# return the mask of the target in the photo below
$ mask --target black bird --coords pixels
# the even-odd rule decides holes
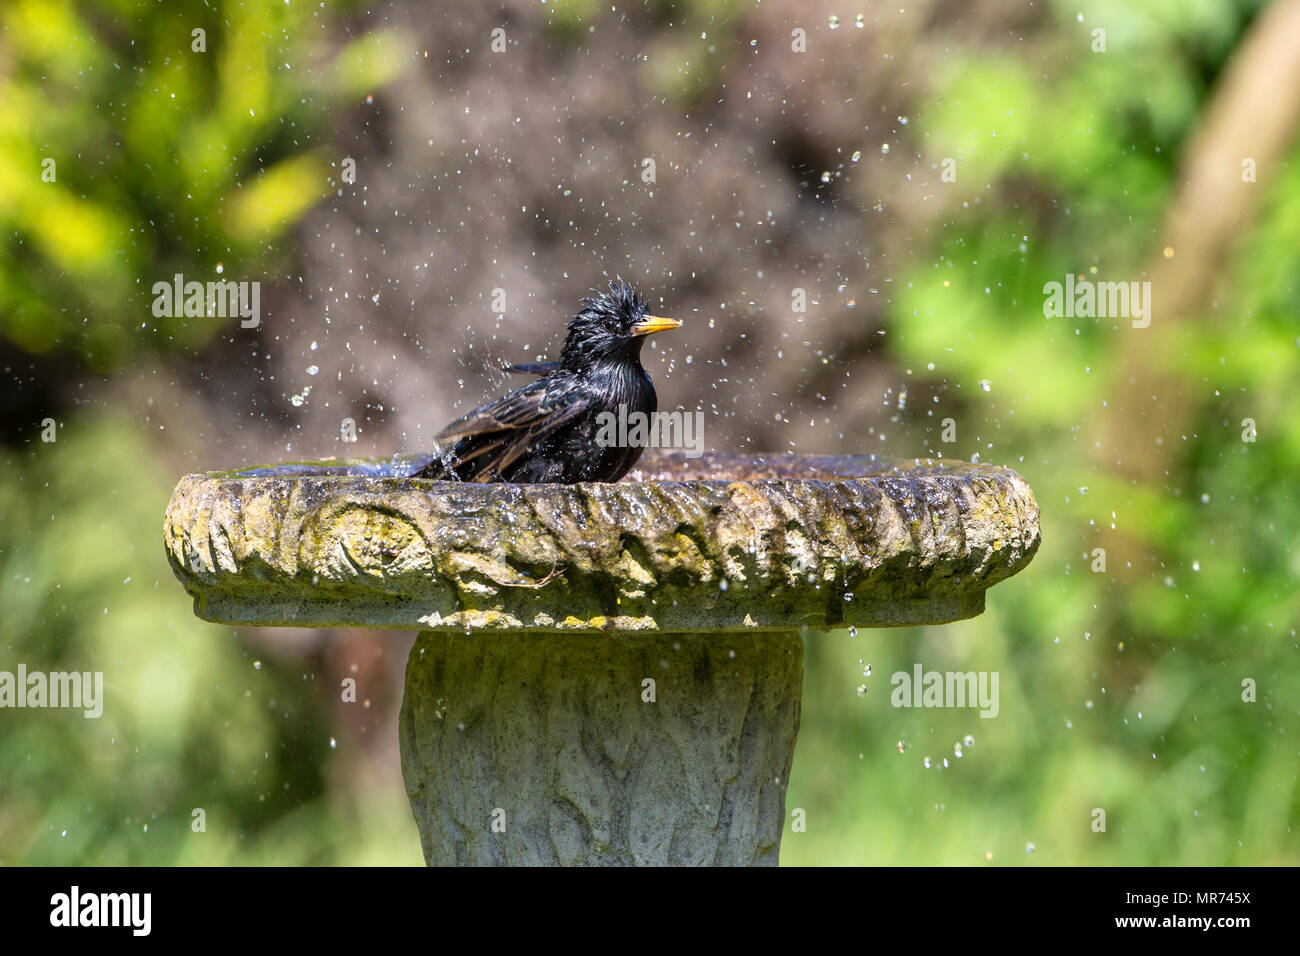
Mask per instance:
[[[640,351],[646,335],[680,327],[680,320],[651,316],[644,300],[626,283],[616,279],[607,289],[582,300],[585,307],[571,320],[558,362],[508,366],[509,370],[543,377],[457,419],[435,437],[439,443],[455,442],[415,476],[478,482],[562,483],[619,481],[639,459],[643,447],[604,447],[597,440],[602,412],[618,414],[620,404],[629,412],[652,414],[657,410],[656,390],[640,362]]]

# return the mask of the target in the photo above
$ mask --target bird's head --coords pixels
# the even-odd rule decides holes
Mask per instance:
[[[570,371],[582,371],[602,361],[636,361],[646,335],[679,327],[681,322],[674,319],[651,316],[647,305],[631,286],[621,280],[613,280],[606,292],[596,292],[583,300],[584,307],[570,322],[560,358],[561,366]]]

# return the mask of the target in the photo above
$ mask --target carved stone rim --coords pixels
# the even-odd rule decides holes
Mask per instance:
[[[173,495],[163,526],[168,557],[202,618],[233,624],[456,630],[731,632],[940,623],[980,613],[987,588],[1025,567],[1039,545],[1039,511],[1028,484],[1009,468],[944,460],[893,461],[872,456],[709,455],[692,460],[679,453],[650,453],[623,483],[566,485],[480,485],[407,478],[430,457],[306,463],[184,477]]]

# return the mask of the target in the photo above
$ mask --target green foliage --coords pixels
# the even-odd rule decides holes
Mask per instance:
[[[984,617],[936,630],[809,636],[803,728],[788,805],[810,808],[807,833],[786,833],[785,863],[919,863],[992,864],[1183,865],[1293,864],[1300,860],[1297,732],[1300,506],[1293,479],[1300,464],[1300,334],[1296,306],[1300,268],[1300,163],[1294,162],[1262,188],[1261,218],[1225,269],[1225,294],[1206,318],[1184,328],[1163,366],[1178,377],[1194,413],[1185,440],[1152,450],[1167,471],[1165,484],[1139,487],[1099,467],[1086,431],[1110,399],[1131,330],[1093,319],[1043,318],[1043,284],[1071,272],[1101,279],[1133,279],[1149,257],[1174,185],[1174,157],[1206,101],[1184,51],[1227,47],[1238,16],[1228,4],[1106,4],[1109,53],[1082,53],[1099,8],[1051,42],[1074,53],[1054,69],[1033,54],[956,64],[921,117],[936,154],[959,157],[957,189],[969,204],[935,238],[930,255],[901,281],[888,336],[898,362],[951,387],[961,442],[938,444],[938,413],[910,420],[916,444],[956,458],[973,454],[1019,468],[1034,488],[1043,512],[1044,545],[1028,571],[992,590]],[[919,661],[930,670],[1000,671],[1002,714],[989,721],[967,710],[901,710],[890,707],[890,675]],[[1160,565],[1092,571],[1091,549],[1112,544],[1117,529],[1160,554]],[[874,665],[866,697],[857,698],[858,658]],[[1259,441],[1241,441],[1246,417],[1258,422]],[[1092,831],[1093,808],[1107,811],[1107,832]],[[969,732],[977,742],[954,759],[953,744]],[[1258,683],[1257,702],[1242,701],[1245,678]],[[1131,515],[1131,523],[1113,528],[1114,512]]]
[[[5,614],[2,669],[103,671],[106,683],[104,717],[88,720],[79,710],[5,710],[0,738],[0,863],[288,863],[419,859],[401,793],[378,795],[375,810],[361,815],[326,784],[332,758],[318,689],[292,660],[254,662],[231,630],[201,623],[178,593],[157,538],[172,478],[151,466],[160,454],[143,429],[83,410],[60,422],[58,440],[0,452],[0,604]],[[391,80],[409,57],[407,44],[390,32],[320,44],[339,8],[273,3],[16,0],[0,12],[0,337],[14,350],[107,372],[170,350],[198,346],[217,331],[217,324],[153,317],[151,285],[181,271],[189,278],[256,278],[280,258],[284,233],[329,190],[337,157],[320,138],[330,113]],[[207,812],[205,833],[190,829],[195,807]],[[206,52],[193,50],[195,28],[206,30]]]
[[[324,58],[315,38],[325,25],[316,7],[299,4],[220,2],[149,3],[106,0],[84,5],[65,0],[16,0],[0,10],[0,101],[0,325],[0,336],[27,353],[60,355],[105,372],[119,369],[139,348],[164,350],[201,345],[217,331],[214,325],[151,315],[152,285],[179,273],[203,281],[214,279],[219,265],[227,277],[256,279],[279,260],[281,236],[331,189],[331,170],[339,158],[328,154],[318,138],[329,112],[392,78],[408,55],[405,43],[390,33],[365,34]],[[194,30],[205,30],[201,53]]]
[[[256,661],[228,629],[200,622],[179,595],[157,539],[171,481],[149,468],[143,433],[107,420],[85,415],[60,431],[58,440],[0,457],[0,603],[6,614],[3,669],[103,671],[105,684],[103,716],[92,719],[73,709],[5,710],[0,745],[0,862],[49,864],[314,863],[361,859],[374,843],[370,830],[405,823],[405,831],[385,833],[380,844],[395,847],[389,859],[402,860],[404,842],[416,840],[399,793],[357,822],[325,785],[331,754],[320,690],[292,659]],[[191,830],[194,808],[207,813],[205,833]]]

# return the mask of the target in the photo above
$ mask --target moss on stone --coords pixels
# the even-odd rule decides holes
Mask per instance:
[[[980,613],[987,588],[1025,567],[1039,545],[1039,513],[1032,492],[1018,473],[995,466],[943,460],[887,461],[868,456],[812,457],[647,454],[641,467],[620,484],[480,485],[406,478],[420,460],[321,462],[183,477],[164,517],[167,556],[203,618],[224,623],[435,630],[644,631],[713,632],[941,623]]]

